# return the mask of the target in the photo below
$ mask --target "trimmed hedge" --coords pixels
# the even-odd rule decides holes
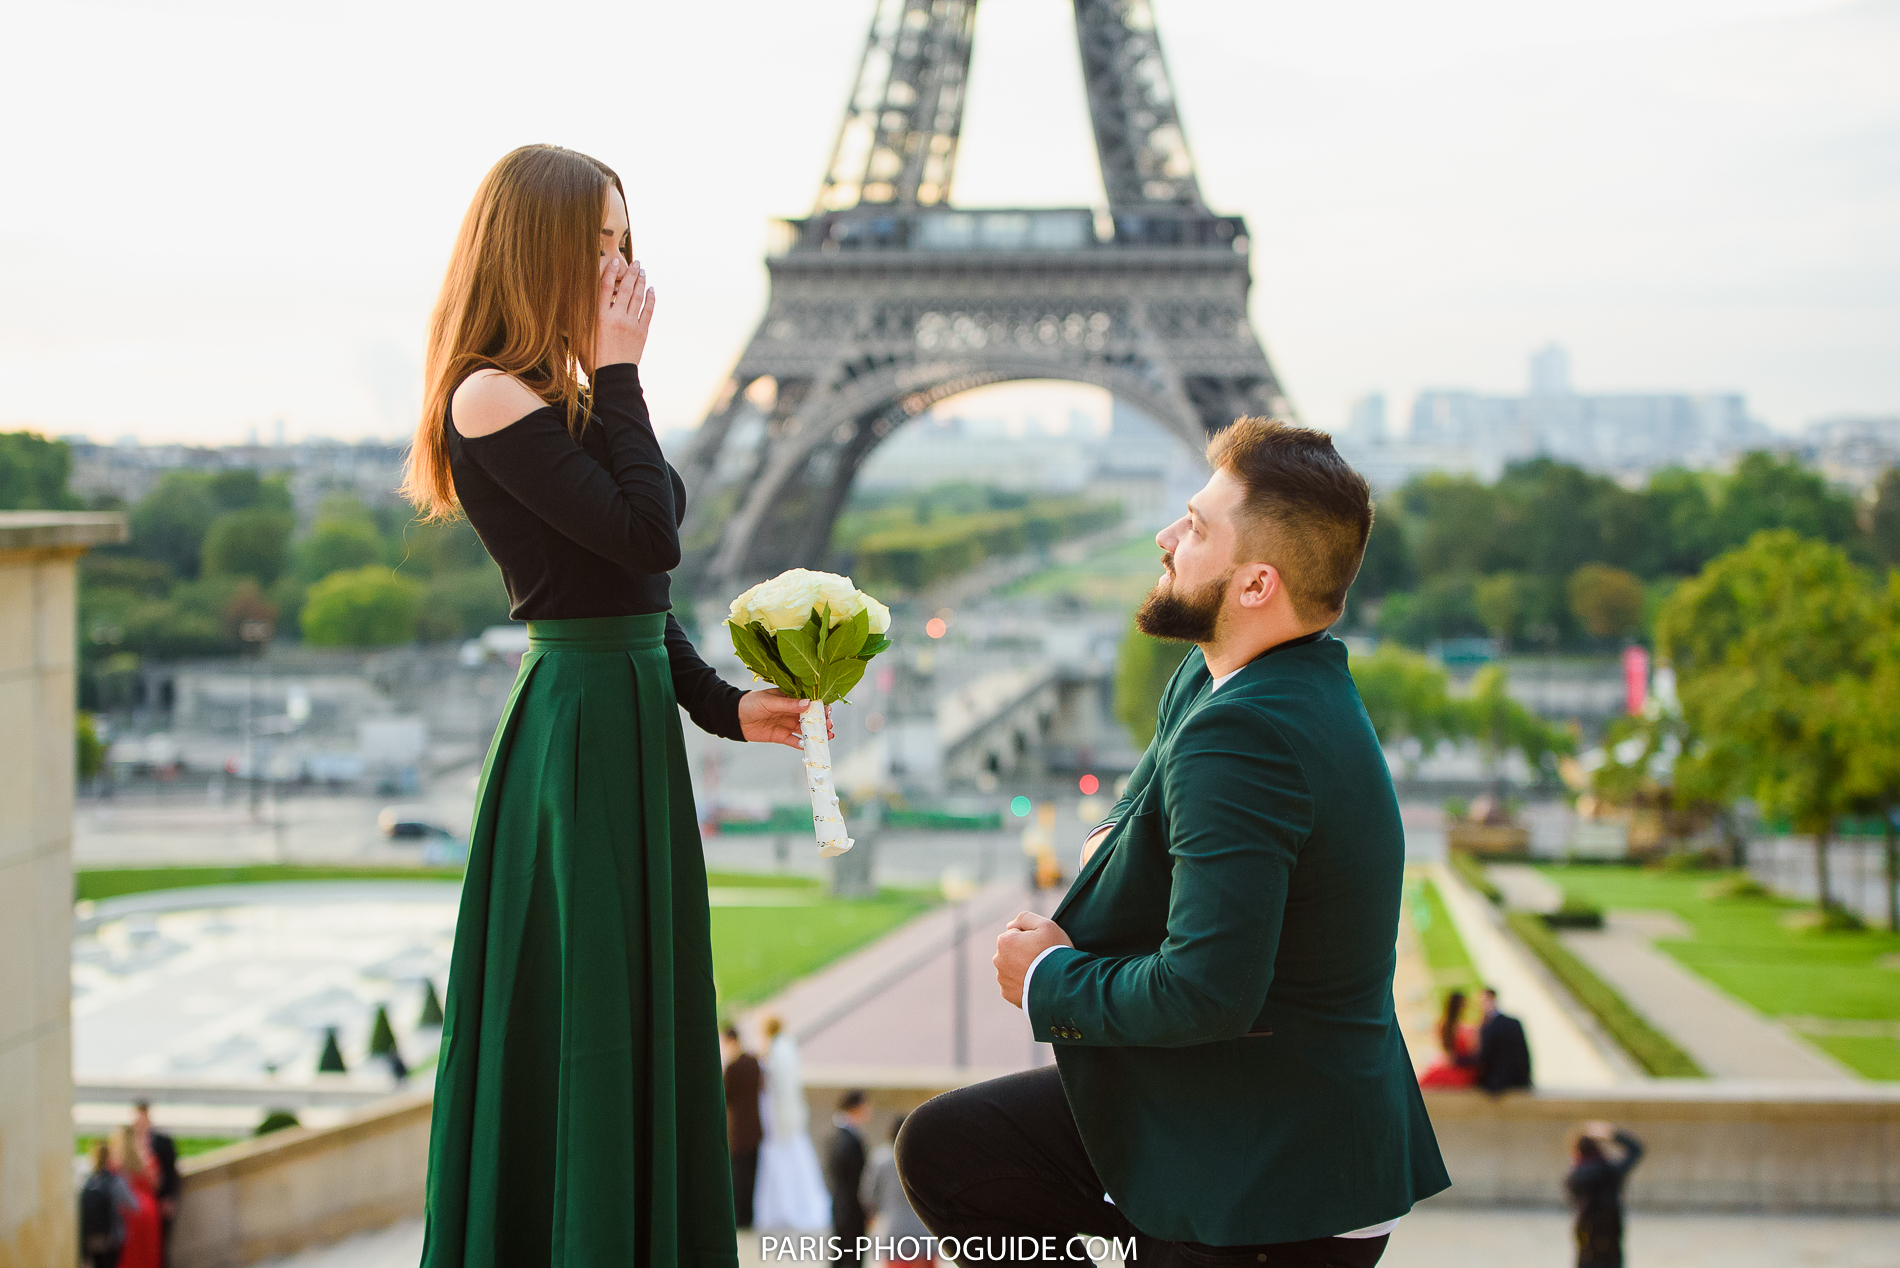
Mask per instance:
[[[1502,906],[1504,902],[1503,892],[1485,875],[1483,866],[1475,857],[1465,850],[1454,849],[1449,851],[1449,860],[1453,868],[1465,882],[1480,893],[1495,906]]]
[[[1699,1064],[1652,1025],[1560,942],[1538,914],[1525,911],[1510,911],[1505,916],[1510,928],[1545,964],[1571,993],[1651,1077],[1707,1078]]]
[[[879,530],[868,534],[847,548],[849,570],[860,586],[888,585],[914,591],[977,566],[986,559],[1016,555],[1120,524],[1123,514],[1120,502],[1074,497],[1031,500],[1025,507],[949,516],[928,523]]]

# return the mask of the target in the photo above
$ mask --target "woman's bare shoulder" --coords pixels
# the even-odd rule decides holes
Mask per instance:
[[[499,370],[483,369],[472,374],[458,386],[452,396],[450,414],[455,430],[464,438],[477,438],[499,432],[544,407],[545,403],[518,380]]]

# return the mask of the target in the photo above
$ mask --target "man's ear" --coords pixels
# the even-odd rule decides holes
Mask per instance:
[[[1238,601],[1241,607],[1256,609],[1266,607],[1281,590],[1281,582],[1277,569],[1273,565],[1262,563],[1245,564],[1237,571],[1236,578],[1240,583]]]

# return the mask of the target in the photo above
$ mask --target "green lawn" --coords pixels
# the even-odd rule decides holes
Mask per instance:
[[[1473,1008],[1482,988],[1474,966],[1436,886],[1430,880],[1408,881],[1405,888],[1407,908],[1424,957],[1433,979],[1435,1000],[1441,1009],[1445,996],[1453,989],[1464,991]]]
[[[460,868],[386,867],[351,867],[262,864],[254,865],[88,870],[75,872],[75,899],[95,901],[130,894],[189,887],[293,881],[381,880],[460,880]]]
[[[1730,872],[1667,873],[1626,867],[1550,866],[1538,869],[1573,894],[1608,909],[1670,910],[1694,930],[1694,938],[1659,940],[1657,946],[1729,993],[1770,1016],[1900,1024],[1900,936],[1885,932],[1825,933],[1789,925],[1808,905],[1778,897],[1728,898],[1716,895],[1721,882],[1738,874]],[[1900,1038],[1876,1035],[1811,1035],[1809,1040],[1868,1078],[1900,1079]]]
[[[1003,590],[1005,595],[1051,597],[1066,594],[1099,609],[1129,610],[1142,599],[1155,584],[1161,572],[1160,551],[1151,536],[1134,536],[1096,552],[1077,563],[1056,565],[1021,579]]]
[[[935,900],[928,892],[884,889],[873,899],[821,899],[808,906],[716,907],[711,910],[714,974],[721,1013],[760,1002],[794,981],[891,930],[931,907]],[[739,878],[749,887],[766,878]],[[817,890],[818,882],[802,882]]]

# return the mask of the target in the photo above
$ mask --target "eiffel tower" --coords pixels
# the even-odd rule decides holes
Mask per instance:
[[[1083,72],[1107,209],[964,208],[949,201],[973,43],[976,0],[878,0],[855,83],[813,213],[783,222],[768,258],[768,309],[686,454],[682,470],[691,498],[689,573],[722,587],[794,566],[822,566],[837,517],[860,467],[882,440],[940,400],[979,386],[1013,380],[1056,379],[1096,385],[1144,412],[1196,449],[1238,416],[1293,413],[1247,315],[1250,239],[1242,217],[1212,213],[1203,202],[1148,0],[1073,0]]]

